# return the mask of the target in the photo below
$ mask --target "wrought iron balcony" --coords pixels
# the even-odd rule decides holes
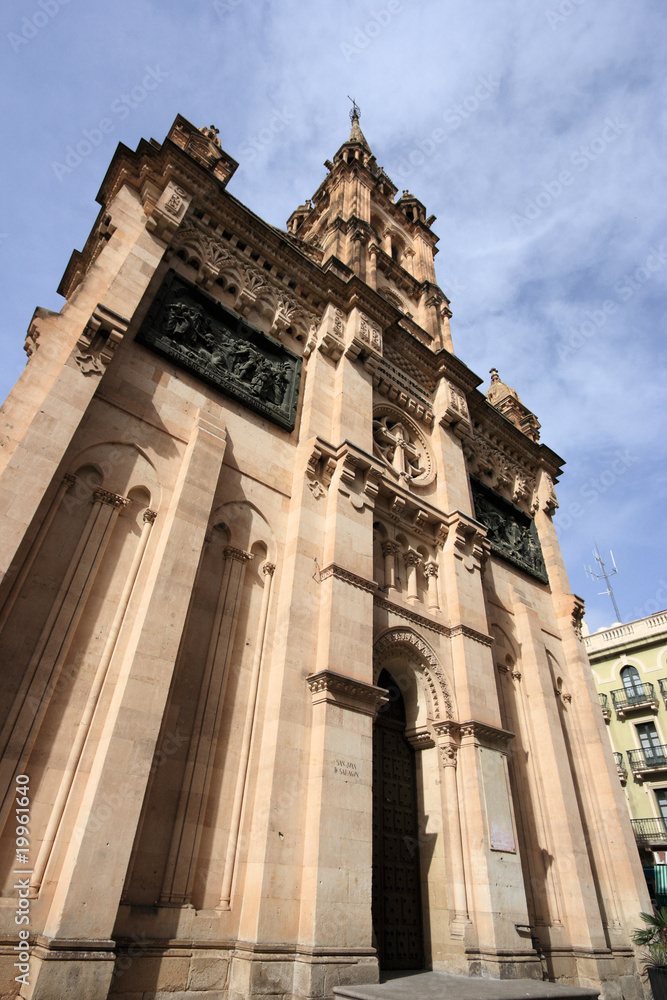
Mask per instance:
[[[658,682],[660,689],[661,694],[666,707],[667,707],[667,679],[659,679]]]
[[[646,772],[655,771],[659,769],[667,769],[667,746],[661,745],[657,745],[650,748],[644,748],[626,751],[630,766],[635,776],[641,778]]]
[[[637,843],[641,846],[659,845],[663,846],[667,846],[667,826],[663,818],[652,817],[644,819],[634,819],[631,821]]]
[[[609,707],[609,704],[607,695],[603,693],[598,693],[600,703],[603,716],[606,722],[610,721],[611,717],[611,711]]]
[[[623,758],[623,754],[620,752],[614,752],[614,756],[616,764],[618,775],[620,779],[622,784],[625,784],[627,780],[627,770],[624,764]]]
[[[654,685],[648,682],[643,682],[630,687],[626,687],[612,691],[611,696],[615,709],[619,718],[624,718],[629,711],[649,708],[657,711],[659,704],[655,694]]]

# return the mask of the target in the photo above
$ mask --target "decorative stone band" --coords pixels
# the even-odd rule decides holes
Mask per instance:
[[[314,706],[325,702],[331,704],[367,715],[374,716],[379,708],[389,700],[387,691],[383,688],[362,682],[333,671],[325,670],[308,676],[307,681]]]
[[[130,500],[120,495],[115,494],[101,488],[97,488],[93,493],[93,500],[118,508],[129,506]]]
[[[368,580],[340,567],[336,564],[332,563],[320,570],[320,582],[332,577],[343,581],[368,592],[373,593],[377,590],[378,584],[373,581]]]
[[[461,635],[487,646],[493,645],[493,637],[484,633],[482,633],[464,624],[459,624],[451,627],[449,631],[450,637]]]
[[[516,734],[509,731],[471,720],[459,724],[460,742],[471,743],[506,754],[509,750],[509,744]]]
[[[516,734],[509,731],[473,720],[461,723],[450,720],[439,722],[434,722],[432,726],[437,745],[442,749],[452,747],[456,750],[465,742],[506,753],[508,752],[509,744]]]
[[[374,599],[374,604],[382,609],[446,637],[451,638],[462,635],[489,647],[493,644],[493,638],[489,635],[480,632],[464,624],[459,624],[449,627],[442,624],[392,602],[383,597],[376,595]]]
[[[251,561],[253,557],[251,553],[233,546],[227,546],[224,551],[225,558],[245,563]]]

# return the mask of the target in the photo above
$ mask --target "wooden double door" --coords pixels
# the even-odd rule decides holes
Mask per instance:
[[[388,970],[423,969],[423,947],[420,878],[418,812],[417,806],[415,753],[405,736],[405,707],[399,687],[389,673],[384,669],[377,684],[390,692],[390,701],[379,713],[374,726],[373,743],[373,873],[372,911],[380,968]]]

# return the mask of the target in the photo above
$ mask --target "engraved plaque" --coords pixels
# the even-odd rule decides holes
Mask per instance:
[[[298,356],[245,322],[206,293],[171,269],[157,293],[137,334],[137,341],[157,352],[227,395],[232,397],[289,431],[294,429],[302,363]]]

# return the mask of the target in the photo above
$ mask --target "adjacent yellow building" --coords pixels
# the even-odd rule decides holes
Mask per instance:
[[[651,892],[661,906],[667,903],[667,610],[627,624],[617,624],[584,638],[621,782],[624,788],[635,836]]]

